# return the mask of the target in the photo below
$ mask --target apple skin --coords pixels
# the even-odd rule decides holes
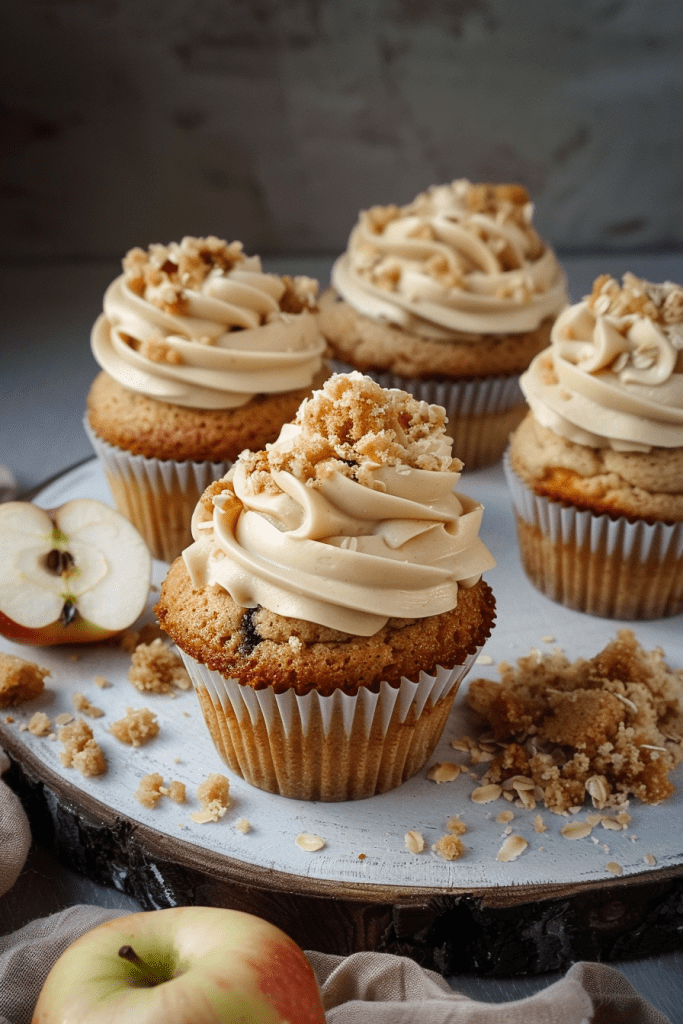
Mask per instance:
[[[314,973],[300,948],[281,930],[257,916],[234,910],[204,907],[180,907],[139,913],[105,922],[79,938],[61,955],[47,976],[32,1018],[32,1024],[325,1024],[325,1014]],[[167,973],[169,980],[149,985],[142,984],[138,968],[119,956],[119,948],[130,945],[141,960]]]
[[[8,502],[0,505],[0,634],[18,643],[40,646],[98,642],[117,635],[135,621],[144,609],[151,581],[151,555],[137,529],[116,510],[95,499],[71,499],[58,508],[47,511],[28,502]],[[66,577],[46,571],[44,562],[48,552],[56,546],[64,550],[71,548],[79,553],[73,569]],[[70,598],[76,613],[66,622],[61,619],[64,595],[75,588],[77,594]],[[88,564],[96,571],[85,584],[83,570]],[[98,624],[90,620],[86,613],[102,619]],[[22,554],[30,554],[23,563]]]

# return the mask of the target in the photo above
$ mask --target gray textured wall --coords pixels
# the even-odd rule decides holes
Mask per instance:
[[[3,107],[0,140],[0,256],[120,256],[129,246],[207,232],[244,240],[251,252],[335,252],[343,246],[359,209],[374,203],[405,202],[430,184],[457,178],[522,181],[533,192],[540,230],[559,248],[683,245],[683,4],[678,0],[353,0],[14,0],[1,0],[0,55]]]

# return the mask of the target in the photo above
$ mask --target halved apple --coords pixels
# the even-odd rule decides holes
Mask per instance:
[[[39,645],[92,642],[105,639],[122,631],[136,620],[145,607],[151,582],[151,557],[147,546],[134,526],[122,515],[104,503],[91,498],[78,498],[69,501],[56,510],[46,511],[28,502],[10,502],[0,505],[0,633],[17,642]]]

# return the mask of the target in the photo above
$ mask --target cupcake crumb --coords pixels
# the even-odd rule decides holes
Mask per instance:
[[[127,677],[134,687],[141,692],[150,692],[160,694],[171,694],[175,689],[186,690],[190,689],[192,684],[181,658],[166,645],[161,639],[157,638],[150,643],[139,643],[134,649]]]
[[[28,731],[35,736],[46,736],[50,733],[52,725],[49,716],[43,712],[35,712],[28,722]]]
[[[464,855],[465,847],[461,839],[456,835],[449,833],[442,837],[432,846],[432,850],[441,858],[450,861],[458,859]]]
[[[146,743],[157,736],[159,731],[159,726],[156,720],[157,715],[148,708],[133,709],[132,707],[127,707],[125,717],[111,724],[110,731],[119,741],[137,748]]]
[[[210,822],[216,822],[222,818],[232,804],[232,800],[229,794],[230,786],[229,780],[220,773],[210,773],[197,789],[197,796],[201,805],[201,810],[190,815],[192,821],[202,824]]]
[[[0,653],[0,708],[13,706],[38,697],[45,689],[44,679],[51,674],[49,670],[41,667],[35,663],[25,660],[13,655]]]
[[[67,767],[75,767],[85,777],[92,777],[104,774],[108,768],[105,756],[100,746],[94,739],[91,727],[82,719],[77,719],[59,729],[58,737],[64,748],[59,755],[61,764]]]
[[[75,709],[85,715],[92,718],[98,718],[104,716],[104,711],[100,708],[92,704],[86,696],[80,692],[75,692],[72,696],[72,703]]]

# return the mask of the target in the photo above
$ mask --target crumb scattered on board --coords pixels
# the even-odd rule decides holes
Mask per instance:
[[[72,696],[72,703],[75,709],[85,715],[92,718],[98,718],[104,716],[104,711],[100,708],[92,704],[86,696],[80,692],[74,692]]]
[[[151,773],[146,775],[141,779],[137,790],[133,796],[144,806],[153,809],[162,797],[167,796],[176,803],[184,803],[186,799],[186,785],[178,781],[171,781],[166,787],[163,776],[159,773]]]
[[[34,663],[9,654],[0,653],[0,708],[14,706],[37,697],[44,691],[44,677],[51,675],[50,671]]]
[[[141,692],[151,692],[159,694],[173,693],[175,689],[186,690],[191,688],[191,681],[179,655],[174,652],[158,637],[150,643],[138,643],[132,654],[128,677],[133,686]]]
[[[135,709],[127,706],[125,717],[111,724],[110,731],[119,741],[135,747],[141,746],[158,735],[159,727],[155,713],[148,708]]]
[[[503,664],[501,682],[476,678],[470,686],[466,702],[488,722],[492,734],[484,741],[489,749],[492,741],[497,750],[471,799],[484,803],[500,794],[531,810],[539,802],[559,814],[581,807],[587,794],[597,809],[626,807],[630,796],[655,805],[675,791],[668,775],[683,758],[683,670],[671,671],[665,663],[663,650],[644,651],[630,629],[620,629],[615,640],[595,657],[571,662],[558,650],[546,655],[536,650],[518,660],[516,669]],[[466,737],[453,742],[472,755],[478,744]]]
[[[308,833],[301,833],[296,836],[295,841],[296,845],[301,849],[307,852],[315,852],[321,849],[325,846],[325,840],[318,836]]]
[[[203,824],[211,822],[216,822],[222,818],[232,804],[232,800],[229,794],[230,786],[229,780],[220,773],[212,773],[197,787],[197,797],[201,806],[201,810],[190,815],[191,820],[196,823]]]
[[[107,763],[104,753],[99,745],[93,738],[92,728],[82,719],[76,719],[71,723],[59,728],[58,737],[64,748],[60,753],[60,761],[66,767],[75,767],[84,777],[92,777],[104,774],[107,769]]]

